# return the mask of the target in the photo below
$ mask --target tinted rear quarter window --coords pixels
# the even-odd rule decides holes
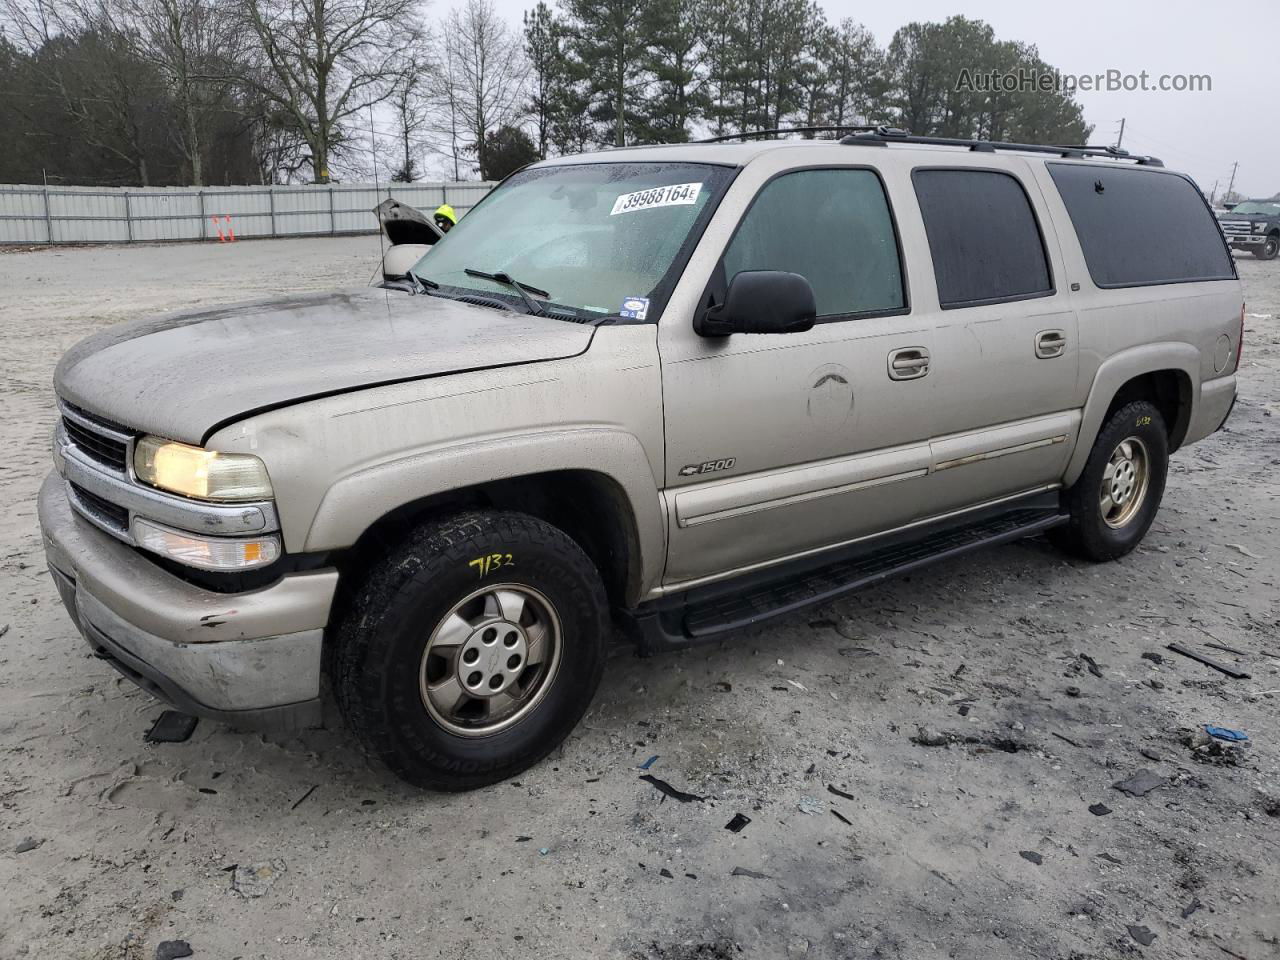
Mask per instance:
[[[927,234],[941,306],[945,309],[1043,296],[1054,292],[1040,229],[1023,186],[1014,175],[996,171],[921,168],[913,171],[913,181]]]
[[[1214,218],[1194,184],[1179,174],[1163,171],[1099,165],[1051,163],[1046,165],[1064,202],[1078,238],[1093,282],[1100,287],[1120,287],[1235,278],[1234,266]]]

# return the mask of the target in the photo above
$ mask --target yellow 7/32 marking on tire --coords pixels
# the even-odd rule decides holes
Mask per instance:
[[[509,553],[494,553],[471,560],[467,566],[477,568],[478,576],[482,578],[501,568],[514,565],[513,555]]]
[[[1143,416],[1138,418],[1136,422],[1136,426],[1143,426],[1150,425],[1153,419],[1149,416]]]

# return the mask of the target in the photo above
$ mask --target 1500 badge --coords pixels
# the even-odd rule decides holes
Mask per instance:
[[[736,464],[736,458],[725,458],[703,462],[702,464],[686,465],[679,470],[678,475],[684,477],[710,473],[730,469]]]

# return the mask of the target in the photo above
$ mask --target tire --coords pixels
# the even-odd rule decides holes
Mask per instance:
[[[1280,252],[1280,234],[1273,234],[1268,237],[1266,242],[1260,247],[1256,247],[1251,251],[1255,257],[1262,260],[1274,260]]]
[[[1070,518],[1067,524],[1050,530],[1049,537],[1057,546],[1074,555],[1098,562],[1117,559],[1133,550],[1143,538],[1156,516],[1164,490],[1168,466],[1168,434],[1162,414],[1148,401],[1134,401],[1114,412],[1098,435],[1081,476],[1062,498]],[[1127,444],[1129,456],[1120,448]]]
[[[510,512],[470,512],[423,524],[371,570],[335,631],[331,679],[341,711],[363,747],[405,781],[417,786],[446,791],[468,790],[498,782],[534,765],[564,740],[584,714],[601,680],[608,637],[607,601],[599,573],[580,547],[560,530],[531,516]]]

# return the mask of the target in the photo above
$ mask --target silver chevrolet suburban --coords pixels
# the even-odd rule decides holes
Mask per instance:
[[[728,637],[751,625],[943,558],[1040,532],[1086,561],[1116,560],[1141,541],[1161,503],[1170,453],[1219,429],[1234,403],[1244,317],[1240,283],[1216,221],[1192,181],[1153,160],[1103,149],[931,140],[880,127],[837,138],[646,147],[555,159],[523,169],[495,189],[403,276],[373,287],[178,314],[111,327],[73,347],[57,367],[54,469],[38,496],[48,562],[67,609],[93,650],[142,687],[185,711],[242,725],[316,723],[323,673],[361,744],[410,783],[455,791],[495,782],[537,762],[571,732],[598,687],[610,637],[628,637],[644,653]]]

